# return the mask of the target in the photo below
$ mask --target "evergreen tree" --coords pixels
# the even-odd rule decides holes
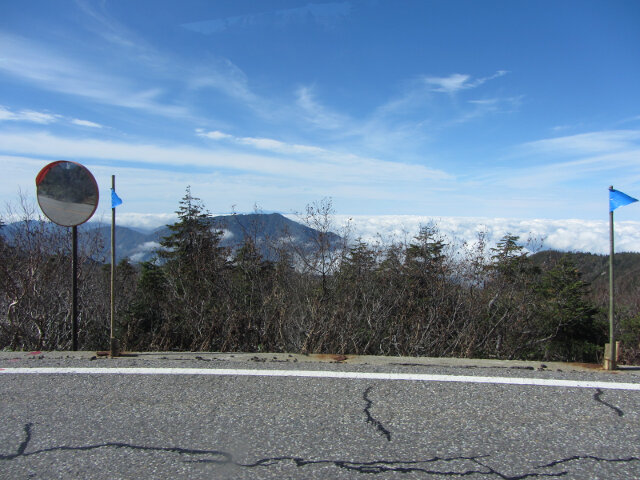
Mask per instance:
[[[220,260],[221,249],[219,245],[221,238],[221,232],[213,228],[210,213],[206,211],[200,199],[192,195],[188,185],[185,195],[181,200],[177,212],[178,222],[168,226],[171,233],[160,241],[162,248],[158,253],[159,257],[169,263],[174,263],[187,270],[203,271],[207,269],[209,262]]]
[[[500,358],[527,358],[531,357],[532,343],[540,337],[537,330],[539,302],[537,300],[536,286],[539,280],[540,269],[534,265],[522,246],[518,244],[519,237],[507,233],[492,250],[491,262],[488,266],[488,280],[485,286],[485,298],[488,302],[485,308],[485,313],[479,325],[483,331],[479,346],[484,350],[483,355],[494,355]]]
[[[354,246],[350,247],[340,265],[340,276],[351,281],[357,281],[369,275],[375,270],[376,264],[375,254],[367,244],[358,237]]]
[[[164,346],[158,336],[164,322],[164,306],[166,299],[166,287],[163,269],[159,266],[152,262],[141,263],[135,296],[129,305],[124,317],[122,331],[123,337],[123,346],[131,350],[140,350],[161,348]]]
[[[491,259],[492,263],[491,268],[498,274],[512,280],[523,274],[531,274],[539,272],[538,268],[534,266],[528,257],[522,246],[518,244],[519,237],[508,233],[497,243],[496,247],[490,249],[492,253]]]
[[[438,270],[441,270],[445,256],[443,252],[445,245],[443,238],[441,237],[437,228],[433,225],[421,226],[419,233],[415,238],[415,242],[411,243],[406,251],[406,264],[411,268],[426,269],[433,273]]]
[[[545,302],[541,314],[540,334],[545,335],[540,343],[543,357],[548,360],[581,361],[596,361],[596,353],[604,342],[606,330],[603,325],[598,325],[595,319],[597,309],[587,301],[588,284],[581,279],[581,274],[571,260],[564,255],[555,266],[543,274],[540,283],[538,290]]]
[[[171,233],[160,240],[161,248],[157,253],[160,262],[143,264],[141,276],[138,285],[139,295],[131,309],[131,324],[143,332],[151,332],[150,344],[159,349],[174,348],[186,350],[212,349],[219,335],[221,318],[220,311],[224,303],[221,299],[228,289],[224,284],[224,270],[226,266],[227,251],[220,246],[221,232],[213,228],[210,215],[205,209],[200,199],[192,195],[190,187],[187,187],[185,195],[181,200],[177,211],[178,221],[168,227]]]

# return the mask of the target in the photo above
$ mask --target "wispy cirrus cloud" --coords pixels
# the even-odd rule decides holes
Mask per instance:
[[[213,140],[228,140],[234,143],[251,147],[257,149],[271,152],[291,155],[302,154],[319,156],[332,154],[330,152],[321,148],[312,146],[296,144],[292,144],[269,138],[251,137],[238,137],[218,131],[206,132],[200,129],[196,129],[196,135],[203,138],[207,138]]]
[[[616,123],[618,124],[635,123],[640,122],[640,115],[635,115],[637,116],[628,117],[621,120]]]
[[[46,112],[39,112],[31,110],[24,110],[14,111],[4,106],[0,106],[0,121],[8,121],[23,122],[41,124],[50,124],[58,121],[62,117],[59,115],[53,114]]]
[[[124,28],[121,23],[112,18],[106,11],[104,2],[91,2],[83,0],[76,0],[75,3],[86,16],[87,20],[83,25],[109,42],[116,45],[128,48],[137,48],[142,43],[140,38],[132,38],[133,34],[129,30]]]
[[[257,108],[261,100],[249,88],[247,78],[243,71],[227,58],[209,55],[205,61],[200,61],[194,64],[177,57],[165,50],[159,50],[110,14],[107,4],[103,2],[92,2],[84,0],[76,0],[78,7],[85,17],[80,27],[91,32],[101,48],[106,42],[112,55],[112,64],[117,67],[110,70],[122,72],[118,74],[112,74],[102,82],[97,78],[92,78],[95,73],[79,60],[68,60],[58,53],[58,58],[70,63],[67,71],[79,66],[83,72],[89,72],[91,84],[98,80],[99,90],[104,92],[103,97],[97,97],[100,102],[144,110],[165,115],[186,116],[191,112],[187,107],[167,101],[175,92],[154,86],[168,82],[182,88],[194,90],[211,87],[225,95]],[[77,91],[79,95],[90,93],[88,97],[94,97],[95,91],[82,88]],[[36,45],[30,50],[39,50],[42,45]],[[46,52],[48,57],[51,52]]]
[[[212,89],[254,110],[269,111],[264,105],[265,101],[252,92],[245,73],[228,59],[211,55],[204,61],[193,63],[165,51],[159,51],[111,17],[105,9],[94,3],[82,1],[78,3],[87,20],[80,25],[93,33],[90,47],[76,49],[52,48],[47,42],[39,41],[16,34],[0,31],[0,44],[4,46],[0,63],[0,72],[47,91],[61,93],[112,106],[133,109],[146,113],[171,117],[189,118],[196,116],[197,107],[178,100],[185,91],[195,91],[207,88]],[[108,70],[95,63],[91,52],[92,48],[106,51],[110,66]]]
[[[187,89],[194,90],[209,88],[216,90],[259,111],[263,102],[256,94],[251,91],[247,77],[241,69],[227,58],[209,55],[205,60],[194,65],[157,50],[138,35],[133,32],[112,16],[104,4],[79,0],[78,4],[89,20],[84,26],[108,42],[114,47],[123,53],[123,58],[132,58],[152,71],[156,77],[184,84]],[[137,65],[131,65],[132,71]]]
[[[261,109],[264,100],[260,99],[250,88],[248,79],[244,72],[232,62],[225,58],[210,58],[205,65],[199,65],[192,68],[185,66],[181,68],[181,74],[186,80],[187,89],[196,90],[210,88],[221,92],[225,95],[241,102],[247,106],[257,109]]]
[[[512,113],[518,110],[524,97],[522,96],[515,96],[511,97],[500,97],[472,100],[468,100],[469,108],[464,109],[456,116],[450,120],[443,123],[444,126],[460,124],[472,121],[476,119],[484,117],[491,114],[506,113]]]
[[[626,150],[634,150],[640,148],[640,130],[607,130],[539,140],[526,143],[522,146],[524,150],[543,153],[552,153],[558,155],[585,155],[601,153],[609,153],[618,152]]]
[[[420,150],[430,157],[428,145],[447,129],[490,115],[514,113],[518,110],[524,97],[520,95],[508,96],[491,95],[492,91],[478,88],[490,81],[508,74],[507,70],[500,70],[492,75],[475,79],[468,75],[455,74],[441,78],[424,75],[408,79],[398,85],[396,94],[383,103],[370,106],[370,112],[356,116],[327,106],[319,96],[314,85],[301,86],[294,91],[297,110],[288,110],[292,117],[303,121],[302,125],[317,129],[332,142],[342,144],[362,154],[387,155],[408,155],[411,159],[418,160],[415,150]],[[474,89],[475,97],[462,103],[453,98],[444,98],[435,91],[447,91],[451,93]]]
[[[498,169],[494,169],[478,179],[484,183],[501,187],[520,188],[523,192],[527,190],[532,191],[556,188],[555,192],[562,192],[559,188],[565,186],[567,195],[573,195],[575,190],[589,199],[589,192],[594,191],[594,184],[600,183],[601,188],[612,183],[628,185],[640,181],[640,167],[638,160],[640,149],[632,151],[598,155],[592,155],[568,161],[559,161],[555,159],[544,159],[547,163],[534,165],[527,163],[522,167],[511,168],[507,171]],[[574,188],[568,188],[577,182],[584,182]]]
[[[337,153],[311,146],[290,144],[270,139],[246,137],[229,137],[230,140],[267,153],[247,153],[231,146],[204,148],[181,145],[162,145],[129,143],[121,141],[56,136],[46,132],[0,133],[0,153],[48,157],[53,156],[71,159],[90,159],[106,161],[131,162],[165,168],[198,169],[202,171],[213,171],[220,169],[231,172],[244,172],[259,175],[276,176],[299,184],[302,180],[308,184],[319,182],[376,186],[387,185],[390,189],[399,182],[415,185],[428,180],[437,181],[452,179],[451,175],[441,170],[428,168],[422,165],[388,161]],[[214,134],[218,141],[221,135]],[[207,136],[204,131],[199,136]]]
[[[425,77],[424,82],[431,87],[431,91],[449,93],[453,93],[460,90],[471,88],[469,83],[470,75],[464,74],[456,74],[458,73],[447,76],[449,77]]]
[[[604,195],[604,189],[611,184],[632,188],[640,183],[640,130],[606,130],[595,132],[537,140],[516,146],[508,158],[510,168],[506,169],[498,166],[477,177],[477,182],[511,188],[516,187],[531,192],[544,190],[574,197],[575,205],[590,203],[595,199],[594,195]]]
[[[196,129],[197,136],[214,140],[233,139],[233,136],[220,131],[212,131],[206,132],[201,129]]]
[[[445,130],[490,115],[516,112],[522,103],[523,95],[507,96],[497,96],[490,91],[478,88],[491,80],[508,74],[507,70],[501,70],[487,77],[475,79],[466,74],[452,74],[446,77],[438,77],[423,75],[407,80],[401,85],[397,94],[386,102],[376,107],[370,116],[362,121],[354,131],[362,133],[369,144],[393,147],[411,144],[413,149],[419,148],[435,139]],[[460,103],[455,97],[459,91],[477,89],[475,97]],[[450,93],[446,98],[437,93]]]
[[[350,125],[353,121],[345,114],[333,111],[318,102],[313,87],[305,86],[297,89],[295,93],[296,99],[296,104],[301,110],[303,118],[308,122],[313,125],[324,130],[343,130]]]
[[[478,108],[493,111],[500,110],[504,110],[504,108],[514,108],[520,105],[524,97],[525,96],[519,95],[521,96],[503,97],[499,97],[476,99],[468,100],[468,103],[477,107]]]
[[[15,35],[0,32],[0,44],[4,46],[0,63],[0,72],[29,83],[43,90],[78,97],[101,104],[141,111],[145,113],[175,118],[193,118],[195,109],[191,106],[174,102],[167,87],[157,87],[162,83],[175,83],[187,89],[213,88],[225,95],[249,106],[257,106],[261,100],[248,88],[248,82],[244,73],[231,62],[224,59],[212,59],[206,67],[199,65],[193,66],[167,58],[161,61],[158,56],[147,63],[139,61],[139,57],[130,58],[124,55],[117,59],[122,69],[112,69],[108,72],[91,62],[83,60],[80,56],[67,54],[50,48],[45,44]]]
[[[264,26],[279,28],[294,25],[316,24],[326,28],[330,28],[347,17],[351,12],[351,2],[334,2],[332,3],[310,3],[304,6],[288,9],[281,9],[272,11],[213,19],[182,24],[183,28],[206,35],[217,34],[230,30],[239,30]]]
[[[97,128],[103,128],[103,125],[91,121],[79,119],[72,119],[71,122],[75,125],[84,127]]]
[[[70,119],[62,115],[48,112],[42,112],[24,109],[15,111],[5,106],[0,105],[0,122],[5,121],[32,123],[43,125],[46,125],[61,122],[67,122],[76,126],[96,128],[102,128],[103,126],[97,123],[91,121],[73,118]]]
[[[466,90],[475,88],[489,81],[506,75],[509,72],[505,70],[500,70],[491,76],[473,79],[471,75],[467,74],[454,73],[444,77],[426,76],[422,78],[423,82],[429,87],[431,91],[452,94],[462,90]]]
[[[317,156],[330,154],[327,150],[318,147],[296,144],[290,144],[277,140],[266,138],[241,137],[237,139],[239,143],[263,150],[279,153],[297,155],[295,154],[315,155]]]
[[[93,36],[105,41],[119,57],[133,58],[149,67],[162,67],[165,63],[164,57],[157,52],[143,37],[137,34],[109,13],[109,2],[97,2],[89,0],[74,0],[77,6],[84,15],[79,27],[90,32]]]
[[[354,154],[339,152],[315,146],[290,143],[268,138],[252,137],[239,137],[218,131],[207,132],[198,128],[195,135],[217,141],[223,141],[256,149],[295,158],[301,170],[314,166],[327,169],[321,176],[329,175],[335,181],[339,182],[346,179],[355,180],[359,177],[366,182],[386,177],[389,179],[394,178],[399,181],[411,178],[413,181],[430,178],[439,180],[452,179],[452,175],[442,170],[434,169],[421,165],[389,161],[359,156]]]
[[[470,74],[452,74],[446,77],[421,76],[406,82],[400,94],[376,108],[373,117],[379,121],[385,119],[397,117],[403,118],[422,117],[422,121],[431,118],[435,105],[433,92],[454,94],[460,91],[474,89],[493,79],[506,75],[508,71],[500,70],[493,75],[473,80]],[[523,96],[502,97],[491,96],[467,101],[473,110],[472,115],[476,115],[480,112],[487,113],[493,111],[501,111],[506,107],[515,107],[521,100]],[[441,125],[451,123],[455,118],[459,118],[459,112],[451,112],[448,108],[443,110],[453,116],[446,118],[438,118],[437,123]]]
[[[180,106],[163,104],[159,99],[162,93],[161,89],[146,86],[141,88],[128,78],[121,76],[105,73],[104,69],[64,55],[42,44],[14,35],[0,33],[0,44],[4,45],[2,61],[0,63],[0,71],[11,76],[38,86],[44,90],[82,97],[99,103],[142,110],[170,116],[183,116],[188,112]]]

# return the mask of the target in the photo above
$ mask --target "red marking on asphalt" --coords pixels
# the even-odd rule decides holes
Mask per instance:
[[[30,355],[38,355],[42,353],[41,351],[32,351],[34,352],[29,352]]]

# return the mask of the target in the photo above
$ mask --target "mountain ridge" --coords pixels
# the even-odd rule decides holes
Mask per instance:
[[[301,223],[292,220],[279,213],[254,213],[250,214],[235,214],[210,217],[211,227],[222,231],[221,246],[233,249],[242,244],[248,236],[256,243],[261,254],[266,258],[272,258],[274,253],[269,250],[269,244],[287,240],[299,247],[303,247],[317,237],[318,231]],[[132,263],[139,263],[153,259],[162,239],[171,233],[168,225],[157,228],[149,233],[144,233],[136,229],[116,224],[116,263],[128,258]],[[80,231],[87,233],[96,232],[102,245],[96,259],[106,263],[110,263],[111,225],[102,223],[88,223],[79,226]],[[10,241],[13,237],[12,230],[18,227],[22,222],[13,222],[0,229],[0,233]],[[328,233],[330,243],[334,244],[340,240],[340,236],[332,232]],[[46,221],[46,228],[66,229]]]

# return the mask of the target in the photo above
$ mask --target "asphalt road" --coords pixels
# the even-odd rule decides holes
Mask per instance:
[[[91,354],[77,356],[3,353],[0,357],[0,478],[90,478],[94,479],[141,478],[235,479],[424,478],[515,479],[544,477],[570,479],[640,479],[640,390],[586,386],[578,387],[459,382],[461,376],[502,378],[508,381],[539,379],[640,384],[639,370],[629,370],[613,374],[557,364],[447,362],[335,357],[312,362],[303,357],[283,355],[242,356],[174,354],[113,359],[94,358]],[[311,377],[188,374],[176,369],[172,374],[12,373],[15,367],[116,367],[278,370],[318,371]],[[366,378],[323,378],[321,372],[367,372],[456,376],[455,381],[385,380]]]

